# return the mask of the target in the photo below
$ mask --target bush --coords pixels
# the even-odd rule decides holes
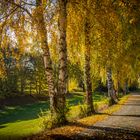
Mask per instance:
[[[65,108],[64,112],[59,112],[61,113],[55,114],[55,115],[50,112],[52,111],[42,111],[42,109],[39,115],[39,116],[41,120],[41,127],[43,127],[45,129],[50,129],[58,127],[63,125],[67,123],[66,113],[67,114],[68,114],[69,108],[68,103]]]
[[[99,107],[97,103],[94,103],[94,108],[97,113]]]
[[[79,105],[79,111],[80,109],[79,118],[81,118],[86,117],[91,115],[92,113],[90,109],[87,105],[83,104],[85,105]],[[97,107],[95,104],[94,110],[95,108],[96,107]]]
[[[61,121],[57,119],[57,117],[52,115],[50,111],[41,111],[41,114],[40,112],[39,116],[41,120],[41,122],[40,126],[44,129],[50,129],[54,128],[58,126],[58,122]]]
[[[83,118],[88,116],[87,113],[87,105],[79,105],[79,111],[80,109],[79,118]]]

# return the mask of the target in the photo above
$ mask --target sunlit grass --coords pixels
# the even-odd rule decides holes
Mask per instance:
[[[43,132],[46,134],[45,136],[46,140],[48,136],[49,138],[49,135],[53,134],[57,135],[61,135],[65,136],[70,137],[77,134],[82,131],[83,131],[89,127],[89,126],[93,126],[95,123],[103,120],[109,116],[109,115],[118,110],[119,110],[123,103],[124,104],[128,99],[129,95],[125,95],[127,96],[122,97],[119,102],[119,103],[104,110],[103,113],[104,114],[93,114],[92,116],[86,117],[82,119],[80,119],[75,122],[71,125],[67,125],[59,128],[54,129],[50,131],[45,132],[47,133]],[[73,106],[73,112],[77,107],[76,105],[74,108]],[[77,111],[76,109],[75,113]]]
[[[8,139],[10,138],[15,139],[16,137],[18,138],[22,136],[26,136],[27,135],[36,133],[41,131],[40,123],[41,121],[39,117],[38,119],[38,114],[40,113],[40,109],[45,110],[49,107],[48,102],[42,102],[38,103],[35,103],[31,105],[20,106],[12,107],[7,107],[3,110],[1,111],[0,116],[0,139]]]
[[[0,125],[0,139],[18,139],[22,137],[37,133],[41,131],[40,123],[40,119],[32,119],[30,120],[23,121],[18,120],[14,122],[8,123],[6,123],[2,125]]]
[[[100,115],[97,115],[99,114],[95,115],[81,119],[80,121],[79,119],[79,122],[85,125],[91,125],[92,123],[92,125],[98,121],[105,119],[108,115],[110,115],[114,112],[119,110],[123,103],[124,104],[128,99],[129,95],[125,95],[127,96],[122,97],[118,103],[119,104],[117,104],[106,109],[102,112],[104,114]]]
[[[49,108],[49,102],[45,101],[41,101],[43,102],[40,102],[28,105],[12,107],[7,107],[3,110],[1,110],[0,115],[0,139],[6,139],[17,138],[27,136],[33,134],[38,133],[43,130],[42,125],[42,121],[40,117],[39,119],[39,115],[41,111],[47,111]],[[79,105],[83,103],[84,95],[84,93],[80,92],[82,93],[73,93],[73,96],[68,98],[67,101],[70,107],[69,116],[68,114],[69,120],[78,119],[79,109]],[[103,105],[108,104],[108,100],[104,95],[100,93],[97,93],[93,95],[94,100],[94,104],[95,104],[97,108],[100,107],[105,106]],[[96,118],[92,120],[96,121]],[[115,110],[117,109],[112,109]],[[109,111],[110,112],[113,110]],[[100,116],[98,119],[99,120]]]

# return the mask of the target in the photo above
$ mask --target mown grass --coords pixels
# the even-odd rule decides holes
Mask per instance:
[[[81,125],[85,125],[90,126],[92,123],[92,125],[98,121],[105,119],[106,117],[110,115],[114,112],[119,110],[123,103],[124,104],[128,99],[129,95],[125,95],[127,96],[122,97],[118,103],[119,104],[117,104],[106,109],[101,113],[103,114],[98,114],[84,118],[78,121],[81,123],[83,124]]]
[[[78,134],[91,126],[92,126],[97,122],[101,121],[108,117],[108,116],[114,112],[119,110],[123,103],[124,104],[128,99],[129,95],[125,95],[127,96],[123,96],[120,100],[119,103],[108,108],[103,111],[102,114],[94,114],[91,116],[80,119],[74,122],[62,127],[53,129],[53,130],[44,131],[43,133],[30,137],[33,138],[37,139],[39,137],[43,139],[48,139],[52,136],[64,136],[61,138],[65,137],[70,138],[77,135]]]
[[[14,107],[7,107],[3,110],[1,111],[0,116],[0,139],[13,139],[18,138],[22,136],[26,136],[27,135],[36,133],[40,131],[41,131],[40,122],[40,118],[38,116],[39,112],[40,114],[40,109],[45,110],[48,108],[48,102],[42,102],[40,103],[35,103],[31,105],[20,106]]]
[[[45,111],[49,109],[49,102],[47,101],[43,101],[36,103],[27,105],[12,107],[5,107],[5,109],[1,110],[0,115],[0,139],[18,139],[22,137],[30,135],[41,132],[43,130],[41,126],[42,126],[42,121],[40,117],[38,116],[41,111]],[[79,108],[79,104],[82,104],[84,99],[84,93],[80,92],[75,92],[77,93],[73,93],[72,96],[68,97],[67,101],[70,107],[70,113],[69,117],[71,120],[76,118],[78,115]],[[108,101],[108,100],[103,94],[99,93],[95,93],[93,96],[95,104],[99,104],[97,105],[100,106],[107,103]]]

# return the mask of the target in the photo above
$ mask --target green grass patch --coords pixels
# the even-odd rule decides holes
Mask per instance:
[[[41,101],[43,102],[39,102],[27,105],[11,107],[5,107],[5,109],[1,110],[0,113],[0,139],[17,139],[33,134],[38,133],[44,129],[40,126],[42,126],[41,122],[42,124],[41,118],[38,116],[41,111],[45,111],[49,109],[49,102],[47,101]],[[79,104],[82,104],[83,102],[85,93],[81,92],[74,92],[76,93],[72,93],[67,99],[67,101],[70,107],[70,111],[68,117],[71,119],[69,120],[77,119],[79,108]],[[101,93],[97,93],[93,94],[94,103],[98,105],[99,106],[107,103],[107,98]]]

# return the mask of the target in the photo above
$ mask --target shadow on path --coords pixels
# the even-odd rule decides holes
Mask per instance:
[[[85,131],[82,133],[77,134],[69,137],[70,136],[67,136],[59,134],[52,134],[49,136],[48,134],[48,137],[52,140],[107,140],[105,139],[110,140],[129,140],[127,139],[136,140],[140,140],[140,131],[133,130],[122,128],[116,128],[106,127],[92,126],[84,125],[80,123],[73,123],[72,125],[72,123],[69,125],[75,126],[79,126],[85,128],[86,128],[87,131]]]
[[[114,114],[102,113],[97,113],[98,115],[102,115],[115,116],[122,116],[126,117],[124,116],[129,117],[140,117],[140,115],[131,115],[127,114],[129,115],[121,114]]]

